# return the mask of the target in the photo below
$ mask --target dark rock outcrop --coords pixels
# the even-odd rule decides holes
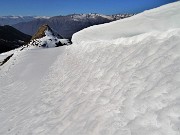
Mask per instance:
[[[27,45],[30,46],[35,46],[48,48],[51,47],[57,47],[65,45],[69,45],[71,44],[70,40],[66,39],[65,39],[55,31],[48,26],[50,25],[45,24],[41,26],[40,26],[37,32],[33,35],[29,44]]]
[[[42,37],[46,36],[45,33],[46,30],[50,31],[53,35],[61,39],[62,38],[64,37],[61,36],[56,32],[50,28],[48,24],[43,24],[45,25],[40,26],[37,32],[33,35],[31,40],[36,39],[42,38]]]
[[[25,34],[14,28],[10,26],[6,25],[7,26],[0,26],[0,53],[1,53],[12,50],[13,49],[17,48],[25,44],[30,41],[31,37],[31,36]]]

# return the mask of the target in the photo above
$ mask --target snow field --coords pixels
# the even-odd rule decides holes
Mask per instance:
[[[55,48],[43,49],[26,49],[20,52],[15,53],[10,61],[1,67],[0,74],[0,134],[12,135],[16,134],[21,135],[83,135],[180,135],[180,24],[179,15],[180,2],[176,2],[141,14],[127,19],[103,25],[95,26],[76,33],[73,37],[73,45]],[[9,68],[16,58],[18,62]],[[137,25],[140,21],[142,25]]]

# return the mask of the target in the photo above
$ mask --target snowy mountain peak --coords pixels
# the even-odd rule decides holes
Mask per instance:
[[[52,29],[48,26],[50,25],[45,24],[43,25],[42,25],[34,35],[31,40],[30,44],[28,45],[31,45],[41,47],[56,47],[66,45],[68,45],[72,43],[67,39],[62,39],[64,38]]]
[[[47,34],[45,34],[48,29],[49,33],[50,31],[52,35],[56,32],[52,32],[54,31],[46,24],[45,24],[40,27],[39,28],[37,32],[33,35],[32,40],[34,39],[38,39],[43,37]],[[62,38],[60,35],[58,36],[61,38]]]

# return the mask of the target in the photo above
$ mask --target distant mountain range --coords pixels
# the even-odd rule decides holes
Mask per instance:
[[[23,33],[18,30],[17,30],[11,26],[6,25],[4,26],[0,26],[0,53],[2,53],[8,51],[9,51],[23,45],[28,42],[29,42],[31,38],[32,37]]]
[[[44,24],[48,24],[51,28],[55,30],[61,35],[65,38],[71,38],[73,34],[85,28],[90,26],[95,25],[106,23],[117,20],[132,16],[132,15],[127,14],[123,15],[115,15],[107,16],[109,15],[91,14],[71,14],[73,15],[62,16],[58,16],[52,17],[48,19],[40,19],[42,18],[37,19],[27,22],[23,22],[13,25],[15,28],[27,34],[32,35],[36,32],[39,27]]]
[[[91,14],[70,14],[72,15],[63,16],[45,17],[47,16],[42,17],[34,16],[6,16],[0,17],[0,28],[0,53],[8,51],[16,48],[23,45],[31,40],[31,36],[29,35],[33,35],[38,31],[39,27],[45,24],[49,25],[52,29],[54,31],[55,31],[63,37],[61,38],[71,39],[72,35],[77,32],[87,27],[100,24],[106,23],[117,20],[129,17],[135,14],[123,14],[111,15]],[[10,25],[12,26],[7,26]],[[62,41],[65,42],[67,41]],[[64,44],[63,42],[62,45]]]
[[[18,16],[0,17],[0,24],[6,24],[11,25],[15,28],[29,35],[32,35],[37,32],[38,28],[43,25],[46,24],[48,24],[51,28],[55,30],[61,35],[65,38],[71,38],[73,34],[85,28],[90,26],[95,25],[106,23],[117,20],[129,17],[135,14],[124,14],[108,15],[104,15],[92,13],[90,14],[73,14],[65,16],[44,17],[38,17],[26,16],[24,17]]]
[[[8,25],[12,25],[22,22],[27,22],[37,19],[48,19],[51,17],[43,16],[0,16],[0,24],[1,26]]]

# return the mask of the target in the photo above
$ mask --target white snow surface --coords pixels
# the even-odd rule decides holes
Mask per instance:
[[[180,2],[176,2],[150,11],[147,11],[134,17],[108,24],[91,27],[76,33],[73,37],[73,45],[46,49],[27,49],[16,51],[13,56],[7,63],[0,67],[0,134],[5,135],[180,135],[180,11]]]

